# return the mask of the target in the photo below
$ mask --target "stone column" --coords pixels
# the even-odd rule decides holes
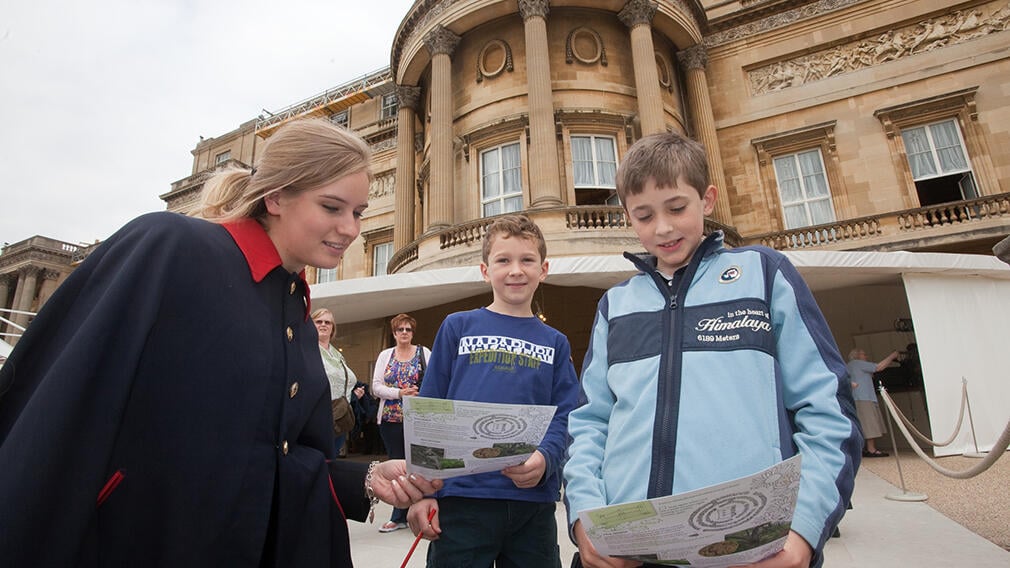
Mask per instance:
[[[630,0],[618,14],[618,18],[630,29],[630,36],[640,122],[643,136],[666,131],[661,90],[652,35],[651,23],[658,6],[656,2],[649,0]]]
[[[415,118],[420,98],[420,87],[408,86],[397,85],[396,90],[398,99],[397,140],[397,157],[394,194],[394,220],[393,243],[394,251],[400,251],[415,238],[414,212],[415,162],[414,142],[415,128]]]
[[[707,51],[705,47],[699,44],[678,53],[678,59],[686,70],[687,89],[696,136],[706,149],[711,183],[717,187],[717,200],[713,214],[714,219],[727,226],[733,226],[733,221],[728,196],[728,188],[726,184],[710,97],[709,95],[705,68],[708,62]]]
[[[10,295],[10,284],[12,281],[12,274],[0,274],[0,318],[7,320],[12,320],[12,314],[4,310],[13,308],[8,302]],[[0,320],[0,332],[9,332],[7,324]],[[0,335],[0,339],[8,340],[6,335]]]
[[[40,272],[40,268],[35,266],[24,266],[19,269],[19,280],[15,294],[14,307],[13,309],[24,312],[29,311],[35,298],[35,291],[37,284],[37,279]],[[27,314],[15,314],[10,319],[22,327],[26,327],[29,317]],[[21,333],[16,328],[12,330],[16,333]]]
[[[431,55],[432,76],[431,81],[431,141],[429,215],[429,230],[437,230],[449,227],[454,223],[453,182],[453,104],[451,74],[451,57],[461,38],[446,28],[438,25],[428,33],[423,40]]]
[[[43,282],[39,292],[39,299],[37,311],[41,311],[42,308],[55,291],[58,285],[57,283],[61,274],[58,271],[50,269],[43,269],[41,272],[41,277],[43,278]]]
[[[549,11],[549,0],[519,0],[518,5],[520,14],[524,21],[528,91],[530,142],[529,152],[531,208],[562,205],[557,140],[555,130],[546,18]]]
[[[7,303],[10,293],[10,282],[11,278],[9,274],[0,274],[0,309],[6,309],[10,307]],[[0,312],[0,316],[4,317],[8,317],[7,312]]]

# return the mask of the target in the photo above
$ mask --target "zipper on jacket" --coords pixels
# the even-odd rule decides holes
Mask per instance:
[[[669,296],[668,309],[664,311],[664,333],[667,337],[660,355],[660,382],[657,386],[657,402],[653,436],[652,463],[647,490],[647,499],[668,495],[672,492],[677,436],[677,421],[679,417],[681,382],[683,322],[677,316],[678,307],[683,304],[686,294],[702,260],[717,244],[721,236],[716,232],[704,239],[679,278],[674,274],[675,286],[670,286],[656,270],[640,259],[633,259],[626,252],[626,256],[641,268],[652,268],[643,272],[650,274],[662,294]]]

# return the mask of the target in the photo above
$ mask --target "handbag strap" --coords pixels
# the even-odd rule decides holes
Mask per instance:
[[[344,372],[344,384],[343,389],[341,396],[345,396],[343,393],[346,393],[346,387],[348,382],[349,374],[348,369],[344,360],[341,355],[341,364],[343,368]]]
[[[417,354],[419,359],[420,367],[419,371],[422,376],[425,372],[426,364],[423,348],[420,344],[417,348]]]

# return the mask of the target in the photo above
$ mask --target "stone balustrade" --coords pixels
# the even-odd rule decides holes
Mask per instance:
[[[886,245],[892,250],[900,250],[904,242],[920,244],[931,239],[955,238],[973,229],[984,230],[994,227],[1010,228],[1010,192],[973,199],[917,208],[805,227],[750,236],[744,239],[744,244],[759,244],[779,250],[793,250],[813,248],[836,250],[851,250],[875,248]]]

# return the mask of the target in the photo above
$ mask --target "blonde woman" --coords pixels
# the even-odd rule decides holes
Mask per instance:
[[[226,171],[206,181],[200,219],[164,212],[140,216],[109,238],[72,273],[34,320],[0,372],[0,558],[8,566],[352,566],[345,517],[365,519],[372,494],[397,506],[407,506],[441,485],[406,475],[402,460],[372,466],[334,461],[330,390],[319,355],[316,330],[309,318],[308,287],[302,276],[305,266],[334,267],[359,232],[371,177],[369,148],[360,138],[323,120],[291,122],[269,138],[254,169]]]
[[[332,343],[335,330],[335,322],[332,312],[325,308],[319,308],[311,313],[311,318],[317,329],[319,348],[324,368],[330,385],[331,401],[343,396],[350,406],[352,393],[361,398],[364,394],[364,387],[355,388],[357,377],[347,364],[343,354]],[[338,457],[346,457],[346,450],[344,446],[347,436],[346,431],[335,438],[335,450]]]

